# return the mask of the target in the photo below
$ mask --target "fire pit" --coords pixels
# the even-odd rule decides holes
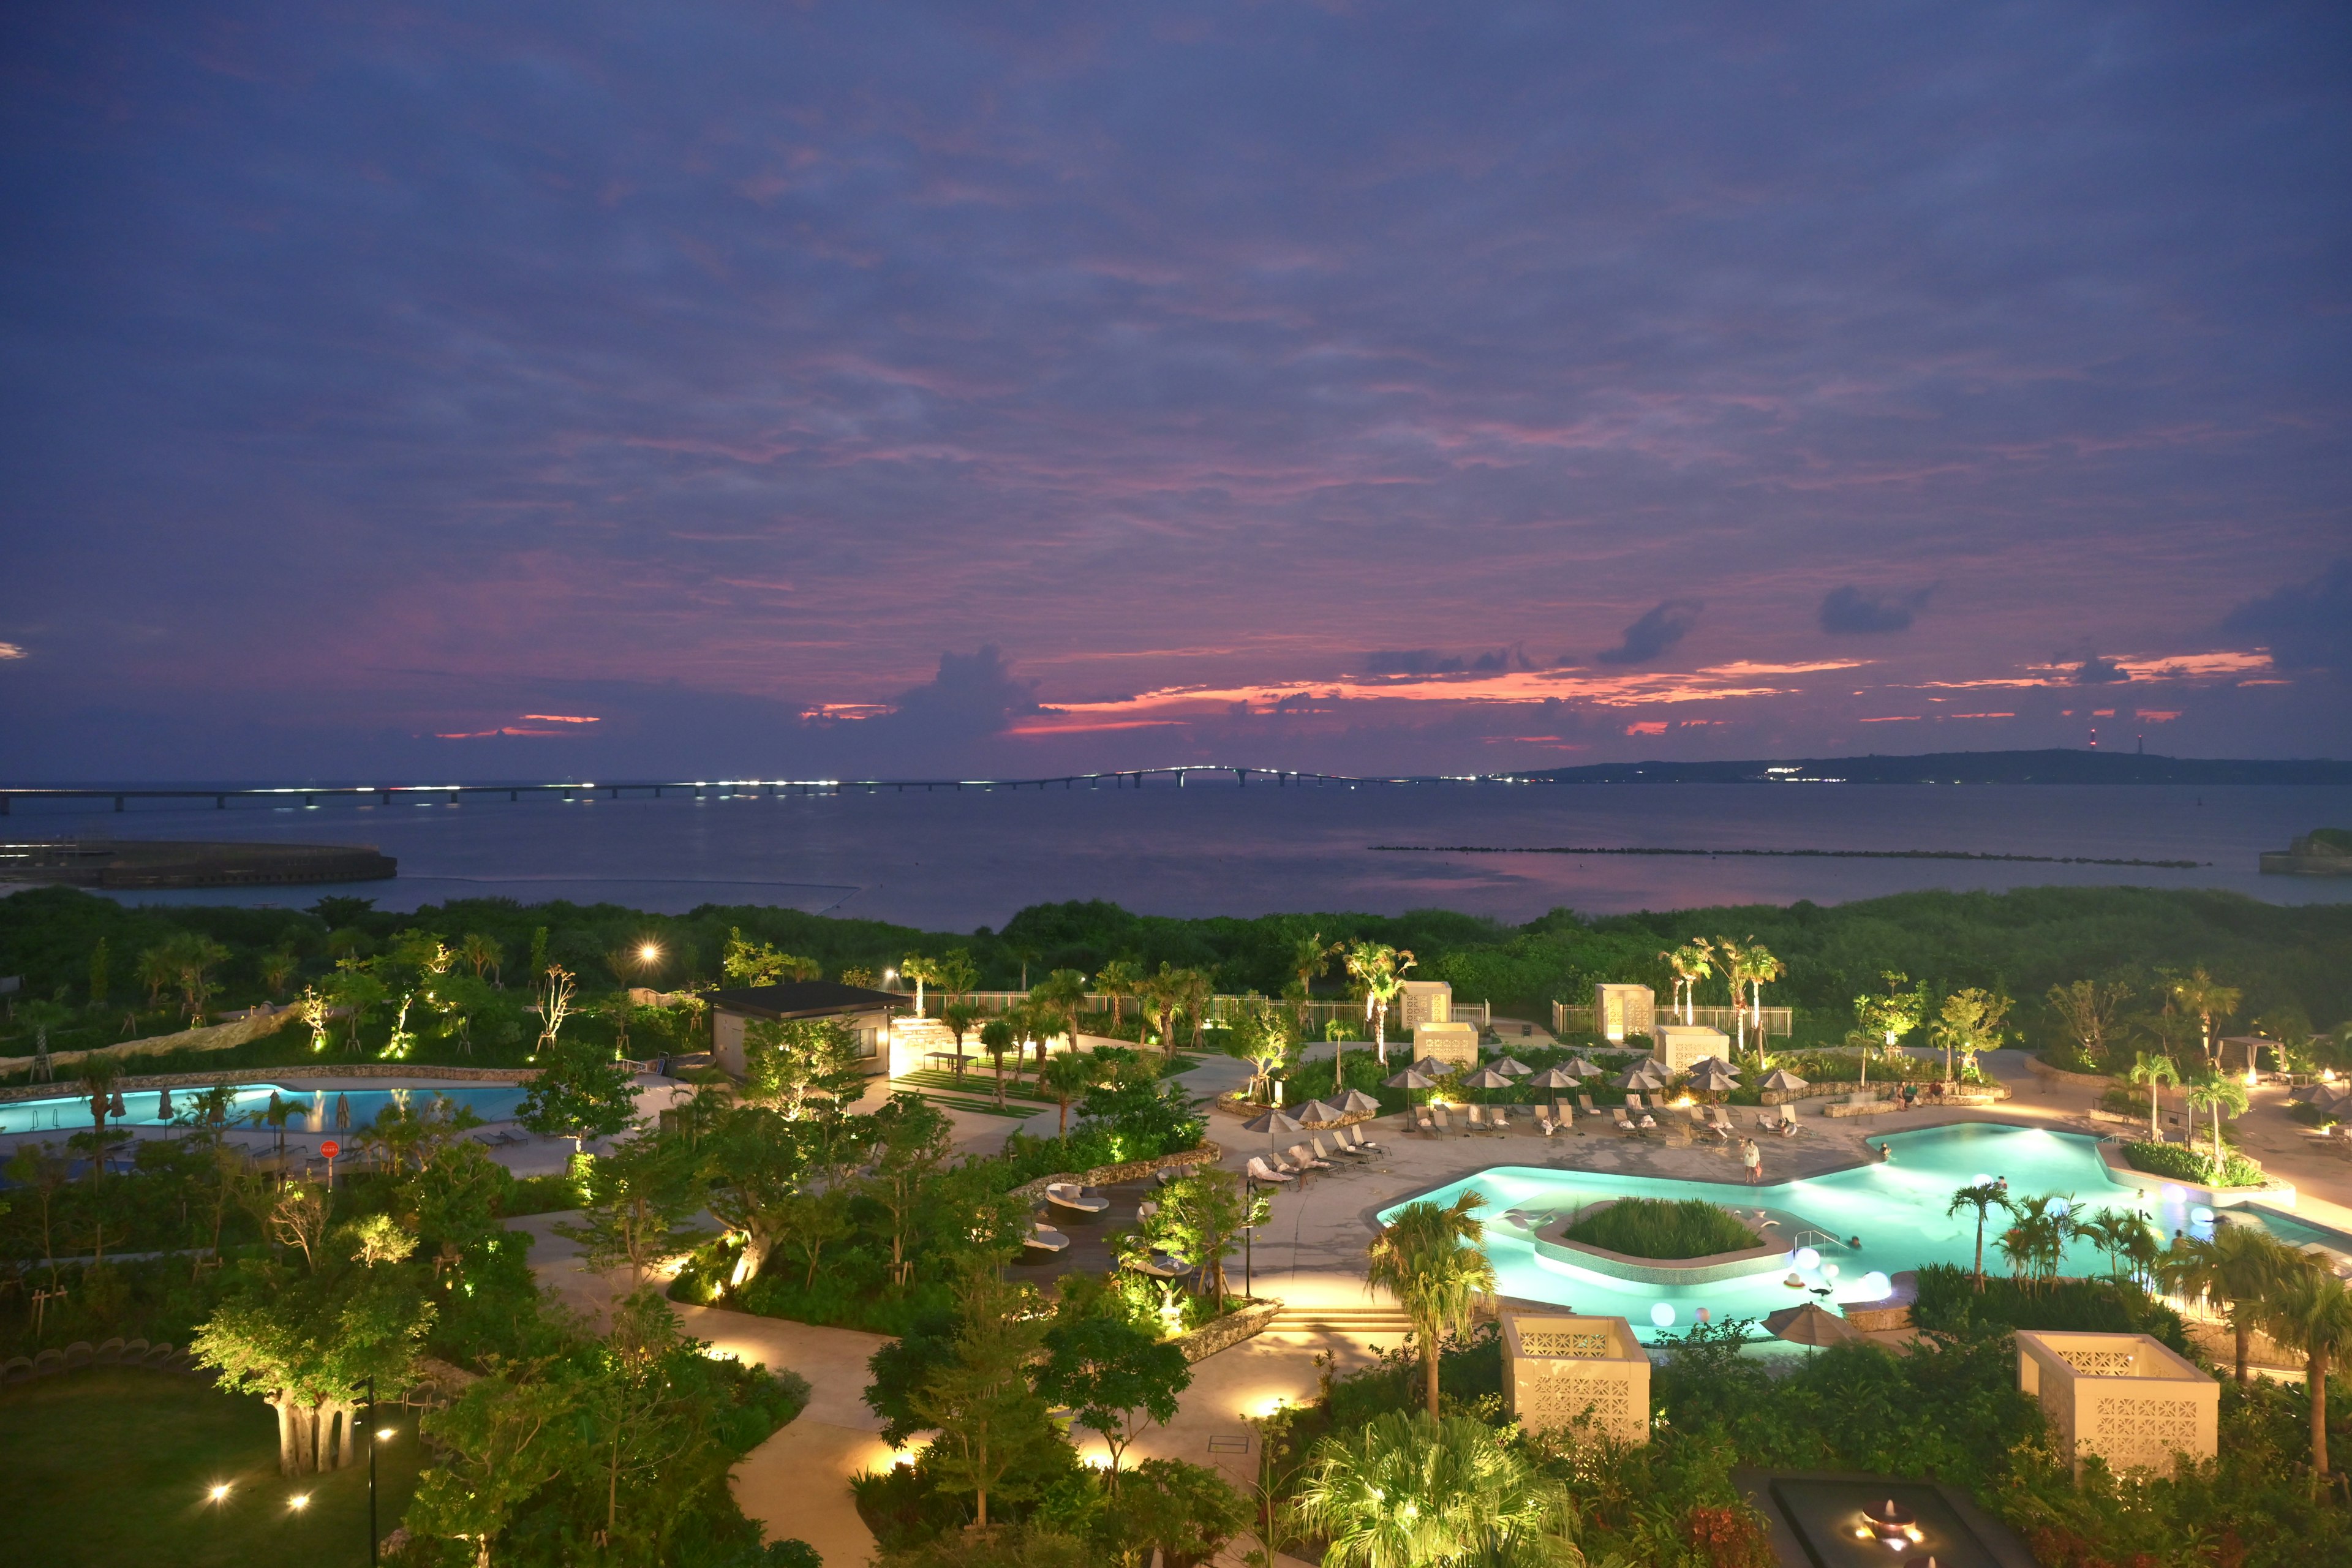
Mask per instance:
[[[1958,1494],[1934,1483],[1864,1476],[1746,1474],[1733,1479],[1792,1539],[1782,1550],[1783,1563],[1807,1562],[1814,1568],[2030,1568],[2032,1559],[2009,1532]]]
[[[1873,1538],[1897,1552],[1920,1543],[1925,1538],[1916,1511],[1890,1498],[1862,1509],[1862,1523],[1855,1532],[1858,1538]]]

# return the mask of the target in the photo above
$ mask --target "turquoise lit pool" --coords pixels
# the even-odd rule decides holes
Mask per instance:
[[[332,1131],[338,1094],[348,1101],[351,1128],[372,1125],[383,1107],[402,1102],[421,1111],[437,1096],[471,1110],[486,1122],[510,1121],[525,1090],[518,1085],[391,1086],[383,1089],[330,1090],[264,1083],[235,1086],[232,1121],[266,1110],[274,1093],[298,1113],[286,1123],[291,1131]],[[68,1096],[0,1104],[0,1136],[55,1131],[62,1134],[89,1130],[91,1121],[86,1098]],[[141,1089],[123,1094],[128,1116],[110,1120],[110,1126],[158,1127],[170,1124],[172,1118],[162,1114],[162,1093]],[[172,1111],[184,1115],[199,1090],[181,1087],[170,1091]]]
[[[2147,1193],[2112,1179],[2089,1136],[1983,1124],[1963,1124],[1875,1138],[1893,1152],[1889,1161],[1812,1178],[1751,1186],[1500,1165],[1422,1195],[1444,1204],[1466,1188],[1483,1195],[1487,1245],[1504,1295],[1562,1304],[1584,1314],[1625,1317],[1643,1339],[1686,1330],[1704,1308],[1714,1321],[1756,1317],[1810,1300],[1861,1305],[1885,1294],[1862,1281],[1936,1262],[1970,1266],[1976,1239],[1972,1215],[1944,1213],[1954,1191],[1982,1177],[2006,1177],[2013,1195],[2064,1194],[2077,1213],[2116,1209],[2142,1212],[2166,1238],[2177,1231],[2210,1235],[2210,1215],[2167,1194]],[[1616,1279],[1537,1252],[1528,1226],[1504,1218],[1512,1211],[1540,1221],[1602,1199],[1632,1196],[1708,1200],[1755,1219],[1761,1209],[1780,1223],[1766,1235],[1790,1241],[1789,1267],[1703,1285],[1663,1286]],[[2070,1243],[2062,1273],[2103,1274],[2106,1261],[2086,1242]],[[1987,1227],[1987,1268],[2006,1268],[1993,1247],[1998,1224]],[[1400,1205],[1381,1212],[1383,1224]]]

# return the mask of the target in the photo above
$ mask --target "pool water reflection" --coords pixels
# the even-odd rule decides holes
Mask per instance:
[[[298,1113],[286,1123],[291,1131],[331,1131],[338,1094],[348,1101],[352,1128],[372,1125],[383,1107],[402,1102],[420,1112],[437,1096],[470,1109],[485,1121],[510,1121],[525,1090],[519,1085],[394,1085],[379,1089],[339,1090],[265,1083],[236,1085],[230,1118],[233,1123],[267,1109],[273,1093]],[[89,1131],[91,1122],[87,1098],[67,1096],[0,1104],[0,1136],[52,1131],[63,1134]],[[110,1119],[110,1127],[162,1127],[172,1120],[159,1114],[162,1095],[154,1089],[135,1089],[123,1093],[126,1116]],[[186,1115],[202,1086],[170,1090],[173,1114]]]
[[[2077,1215],[2106,1210],[2140,1212],[2168,1241],[2176,1231],[2210,1235],[2211,1220],[2195,1220],[2185,1204],[2115,1181],[2089,1136],[1986,1124],[1962,1124],[1885,1136],[1892,1159],[1825,1175],[1756,1186],[1536,1167],[1496,1166],[1422,1195],[1444,1204],[1472,1187],[1483,1196],[1487,1246],[1503,1294],[1571,1307],[1580,1313],[1625,1317],[1644,1340],[1687,1330],[1704,1308],[1709,1319],[1754,1318],[1813,1299],[1832,1310],[1883,1297],[1882,1278],[1927,1263],[1973,1264],[1976,1231],[1972,1211],[1947,1215],[1953,1193],[1984,1176],[2005,1177],[2013,1195],[2067,1194]],[[1496,1221],[1513,1209],[1537,1221],[1605,1198],[1700,1199],[1739,1210],[1751,1220],[1766,1209],[1791,1247],[1789,1269],[1697,1285],[1668,1286],[1612,1278],[1538,1254],[1527,1227]],[[2104,1274],[2107,1262],[2088,1241],[2069,1243],[2059,1271],[2070,1275]],[[1997,1213],[1984,1235],[1988,1271],[2006,1269],[1994,1246],[2001,1228]]]

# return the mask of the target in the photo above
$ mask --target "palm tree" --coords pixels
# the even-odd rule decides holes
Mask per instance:
[[[468,932],[461,939],[457,951],[457,958],[467,964],[477,980],[487,978],[486,972],[494,976],[502,964],[504,954],[500,944],[491,938],[479,932]]]
[[[1090,1054],[1075,1049],[1047,1060],[1041,1070],[1041,1084],[1057,1101],[1060,1112],[1057,1135],[1066,1137],[1068,1110],[1071,1103],[1086,1095],[1102,1076],[1101,1069]]]
[[[1139,963],[1126,959],[1115,959],[1106,963],[1094,977],[1097,989],[1110,999],[1113,1019],[1113,1029],[1116,1034],[1121,1021],[1123,998],[1135,994],[1145,974]]]
[[[1324,943],[1318,931],[1294,939],[1288,962],[1290,972],[1297,977],[1300,988],[1299,1022],[1302,1038],[1306,1035],[1307,1020],[1307,1004],[1311,999],[1313,982],[1329,970],[1330,960],[1345,951],[1345,943]]]
[[[2253,1225],[2229,1224],[2219,1226],[2210,1238],[2178,1237],[2158,1259],[2156,1273],[2166,1289],[2179,1296],[2199,1298],[2223,1309],[2235,1338],[2235,1380],[2242,1386],[2248,1382],[2252,1336],[2263,1318],[2267,1301],[2290,1269],[2305,1267],[2301,1256]]]
[[[1389,1289],[1412,1321],[1423,1364],[1428,1414],[1433,1418],[1439,1411],[1440,1347],[1445,1332],[1467,1332],[1479,1295],[1495,1292],[1497,1276],[1481,1243],[1483,1226],[1475,1215],[1486,1200],[1474,1189],[1465,1189],[1449,1206],[1424,1201],[1403,1206],[1369,1248],[1368,1287]]]
[[[1322,1561],[1332,1568],[1526,1568],[1580,1561],[1568,1539],[1569,1501],[1558,1485],[1543,1479],[1486,1425],[1472,1417],[1388,1411],[1350,1433],[1329,1436],[1318,1442],[1294,1506],[1300,1525],[1331,1543]]]
[[[107,1142],[106,1121],[117,1085],[122,1075],[121,1064],[118,1058],[89,1051],[81,1058],[78,1077],[80,1089],[88,1098],[94,1122],[91,1181],[95,1182],[103,1178]]]
[[[1706,939],[1700,937],[1658,955],[1669,967],[1675,975],[1676,1006],[1685,1026],[1693,1022],[1692,1005],[1696,984],[1713,973],[1713,949]]]
[[[1743,978],[1749,988],[1750,1005],[1754,1026],[1758,1032],[1759,1052],[1763,1047],[1764,1033],[1761,1016],[1760,987],[1763,984],[1775,983],[1786,973],[1786,965],[1761,944],[1754,943],[1751,937],[1751,944],[1746,951]]]
[[[1388,1008],[1403,989],[1402,973],[1416,964],[1412,952],[1381,943],[1359,941],[1349,947],[1345,965],[1363,994],[1368,1026],[1371,1029],[1378,1060],[1385,1065],[1385,1018]]]
[[[1016,1047],[1019,1037],[1009,1016],[987,1020],[981,1029],[981,1043],[994,1063],[996,1104],[1002,1108],[1005,1102],[1003,1059],[1006,1052]]]
[[[930,956],[919,953],[908,953],[901,961],[898,970],[902,979],[910,980],[916,984],[915,1012],[919,1018],[926,1016],[924,987],[938,982],[940,972],[938,961]]]
[[[1976,1291],[1983,1291],[1983,1245],[1985,1226],[1990,1211],[1998,1208],[2006,1214],[2014,1215],[2016,1210],[2003,1185],[1996,1182],[1986,1182],[1957,1190],[1948,1205],[1947,1216],[1958,1215],[1963,1209],[1973,1208],[1976,1217],[1976,1237],[1974,1275]]]
[[[2316,1478],[2329,1475],[2326,1421],[2326,1379],[2333,1367],[2352,1353],[2352,1291],[2321,1268],[2305,1260],[2277,1284],[2265,1318],[2272,1333],[2282,1342],[2305,1352],[2313,1468]]]
[[[2221,984],[2200,965],[2187,977],[2173,977],[2168,989],[2185,1010],[2196,1015],[2200,1020],[2201,1043],[2209,1066],[2213,1064],[2215,1054],[2213,1021],[2217,1015],[2225,1017],[2234,1013],[2242,999],[2241,990]]]
[[[979,1007],[968,1002],[953,1002],[943,1007],[940,1021],[953,1035],[956,1044],[956,1077],[960,1082],[964,1073],[964,1047],[966,1037],[982,1016]]]
[[[1174,1016],[1182,1008],[1187,992],[1187,972],[1180,970],[1163,961],[1156,973],[1144,977],[1138,984],[1139,998],[1149,1017],[1157,1026],[1165,1056],[1172,1059],[1175,1053],[1173,1028]]]
[[[2154,1254],[2153,1234],[2146,1218],[2136,1212],[2116,1209],[2074,1224],[2074,1234],[2092,1242],[2109,1261],[2111,1278],[2120,1280],[2124,1277],[2126,1262],[2140,1263]]]
[[[2038,1285],[2055,1275],[2062,1260],[2064,1243],[2073,1229],[2071,1219],[2071,1194],[2063,1207],[2057,1194],[2040,1194],[2011,1203],[2016,1222],[2004,1232],[1999,1241],[2000,1250],[2010,1259],[2013,1273],[2031,1285]]]
[[[1055,969],[1031,991],[1031,1007],[1041,1018],[1060,1024],[1073,1050],[1077,1047],[1078,1025],[1087,994],[1087,977],[1081,970]],[[1043,1037],[1038,1042],[1042,1069],[1045,1049]]]
[[[2248,1109],[2249,1100],[2245,1087],[2233,1078],[2217,1075],[2191,1085],[2187,1092],[2192,1116],[2197,1110],[2210,1108],[2213,1114],[2213,1141],[2212,1174],[2215,1186],[2222,1184],[2225,1155],[2222,1139],[2222,1123],[2225,1116],[2233,1117],[2243,1113]]]
[[[2135,1063],[2129,1073],[2129,1081],[2135,1085],[2147,1084],[2151,1097],[2150,1142],[2161,1142],[2158,1125],[2161,1087],[2168,1085],[2177,1087],[2183,1081],[2178,1068],[2169,1056],[2141,1051],[2137,1054]]]

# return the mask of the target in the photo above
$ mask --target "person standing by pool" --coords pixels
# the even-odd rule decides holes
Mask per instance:
[[[1746,1171],[1747,1180],[1749,1184],[1757,1184],[1760,1180],[1761,1155],[1759,1147],[1752,1138],[1742,1140],[1741,1159]]]

